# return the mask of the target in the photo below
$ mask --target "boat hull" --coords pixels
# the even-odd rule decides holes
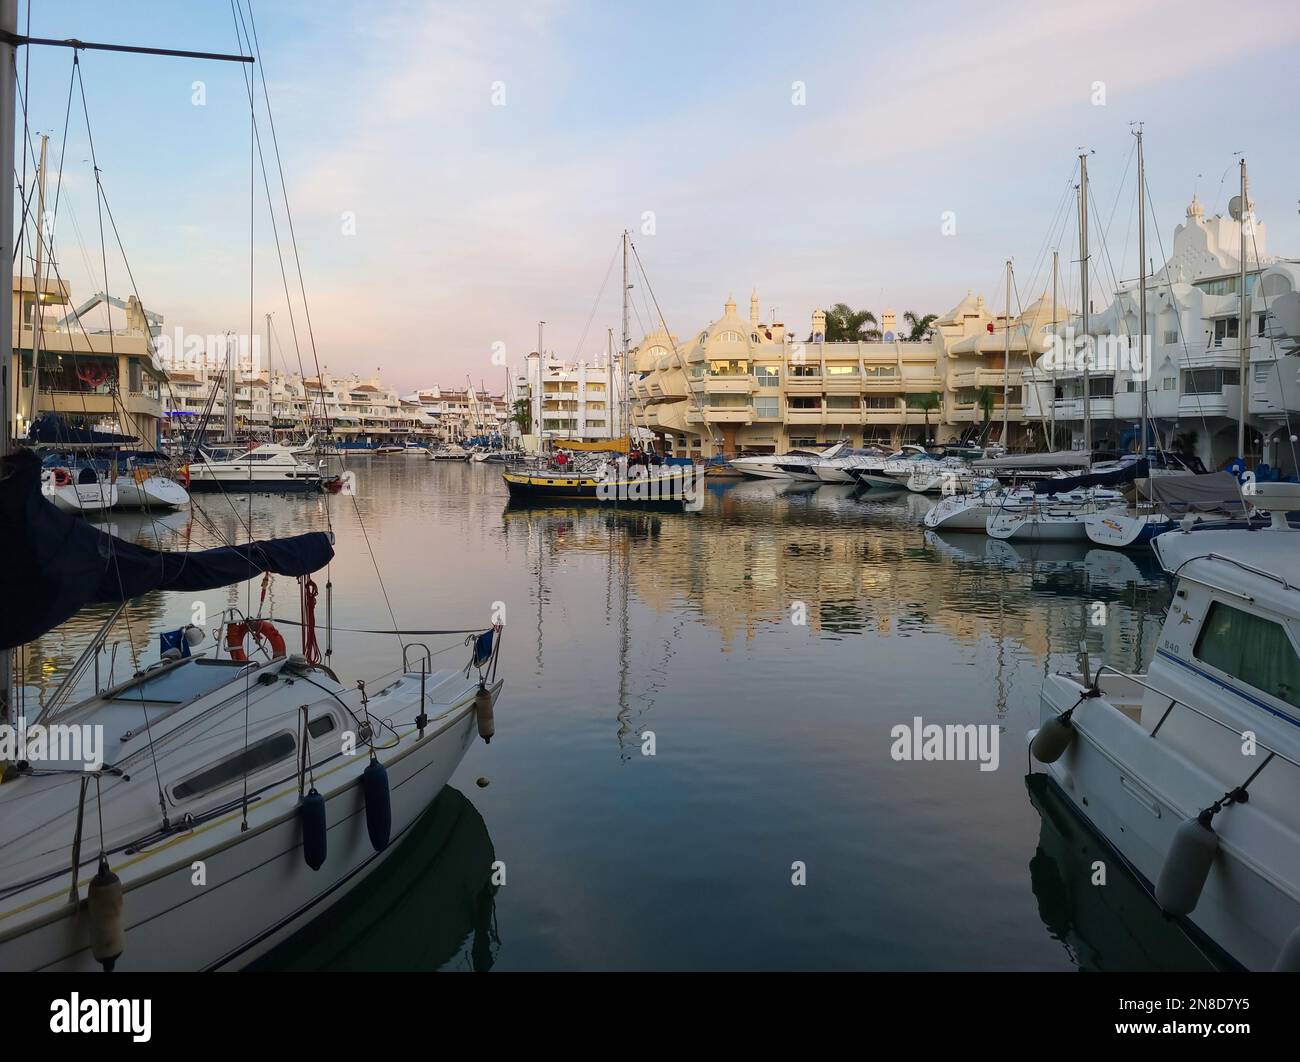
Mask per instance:
[[[671,475],[621,481],[611,484],[589,476],[554,474],[534,474],[506,471],[501,474],[513,502],[553,502],[559,500],[624,507],[681,509],[694,498],[694,476]]]
[[[183,508],[190,504],[189,493],[178,483],[166,477],[158,476],[147,476],[137,479],[130,475],[118,478],[116,507],[120,509]]]
[[[249,828],[232,844],[228,831],[232,817],[238,823],[239,810],[158,845],[170,849],[166,865],[134,882],[125,879],[126,948],[115,966],[120,970],[175,970],[236,969],[250,963],[328,909],[384,861],[449,780],[476,734],[473,697],[421,739],[412,731],[386,755],[381,756],[389,777],[392,829],[389,846],[376,853],[367,832],[364,798],[358,776],[331,791],[323,778],[317,781],[326,798],[327,856],[317,872],[305,864],[295,784],[288,799],[269,799],[264,810],[258,801],[249,805]],[[45,922],[0,940],[0,968],[16,970],[98,971],[89,947],[85,901],[73,908],[63,907]],[[196,864],[203,864],[204,884],[196,884]]]
[[[1075,716],[1076,739],[1055,763],[1040,766],[1075,810],[1151,890],[1180,825],[1204,804],[1215,783],[1162,739],[1154,740],[1146,730],[1104,697],[1084,701]],[[1266,970],[1272,968],[1282,944],[1300,922],[1300,898],[1276,885],[1246,853],[1264,840],[1263,821],[1237,823],[1225,814],[1215,821],[1222,840],[1200,898],[1190,915],[1176,919],[1247,969]],[[1040,725],[1078,701],[1081,688],[1072,676],[1053,675],[1045,683],[1040,704]]]

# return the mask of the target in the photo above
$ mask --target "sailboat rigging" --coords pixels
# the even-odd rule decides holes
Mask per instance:
[[[194,627],[164,634],[161,658],[124,681],[68,705],[69,684],[55,695],[61,726],[103,736],[94,764],[70,746],[24,750],[0,768],[0,967],[7,969],[198,969],[242,967],[284,940],[341,898],[386,858],[442,790],[477,732],[485,741],[493,737],[501,626],[469,629],[469,663],[435,669],[433,650],[421,643],[403,644],[400,670],[379,683],[343,682],[316,645],[313,576],[335,558],[332,530],[179,553],[139,547],[57,509],[39,493],[39,460],[29,450],[14,451],[9,373],[0,373],[0,539],[10,561],[0,573],[0,593],[25,605],[0,620],[0,670],[6,719],[23,730],[12,695],[12,650],[47,633],[86,605],[108,605],[112,624],[134,598],[159,590],[202,591],[276,574],[299,580],[303,652],[290,654],[271,620],[249,606],[223,629],[226,654],[204,652]],[[14,160],[15,46],[48,43],[111,51],[253,63],[254,55],[231,55],[30,39],[16,34],[16,0],[0,0],[0,159]],[[12,182],[0,182],[0,249],[13,253]],[[12,329],[12,305],[0,299],[0,335]],[[192,866],[206,867],[206,888],[193,887]],[[327,647],[334,616],[326,577]],[[256,144],[256,115],[250,79],[251,140]],[[364,831],[337,828],[347,821],[366,822]],[[257,647],[251,656],[243,647],[250,633]]]

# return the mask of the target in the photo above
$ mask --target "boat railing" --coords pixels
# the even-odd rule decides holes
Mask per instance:
[[[1170,702],[1148,736],[1154,739],[1176,707],[1181,707],[1240,738],[1242,733],[1236,728],[1138,676],[1126,673],[1108,664],[1103,664],[1098,669],[1088,690],[1100,692],[1099,683],[1103,672],[1110,672]],[[1256,739],[1256,747],[1269,753],[1264,762],[1251,776],[1252,781],[1274,756],[1300,770],[1300,762]]]
[[[1210,552],[1187,558],[1173,571],[1169,573],[1172,578],[1182,578],[1181,571],[1188,564],[1197,560],[1217,560],[1231,565],[1239,569],[1277,583],[1285,589],[1293,591],[1300,589],[1288,582],[1286,578],[1279,574],[1215,552]],[[1208,585],[1240,597],[1244,595],[1201,579],[1193,579],[1192,581]]]

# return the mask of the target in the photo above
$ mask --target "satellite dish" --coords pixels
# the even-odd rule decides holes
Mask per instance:
[[[1231,198],[1228,206],[1228,210],[1230,215],[1233,220],[1242,221],[1241,195],[1236,195]],[[1247,203],[1247,211],[1253,209],[1253,201]]]
[[[895,334],[891,331],[887,331],[883,337],[884,342],[893,342],[895,339]]]

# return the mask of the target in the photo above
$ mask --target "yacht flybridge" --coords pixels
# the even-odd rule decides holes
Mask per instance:
[[[1259,484],[1253,502],[1273,514],[1270,527],[1168,531],[1153,538],[1155,553],[1175,584],[1172,602],[1148,674],[1130,676],[1105,665],[1090,676],[1086,659],[1081,673],[1050,675],[1041,693],[1040,728],[1031,734],[1031,753],[1078,811],[1153,891],[1156,902],[1198,939],[1212,943],[1225,956],[1248,969],[1300,969],[1300,689],[1300,534],[1286,525],[1285,512],[1300,508],[1300,485]]]
[[[113,968],[185,970],[243,966],[329,907],[379,865],[447,782],[476,734],[490,740],[501,681],[494,679],[499,627],[469,632],[469,663],[435,671],[428,648],[409,643],[399,669],[370,682],[346,683],[321,661],[315,641],[311,574],[333,558],[332,534],[319,532],[239,546],[172,554],[132,545],[56,508],[41,497],[36,455],[19,451],[0,467],[0,546],[6,558],[5,597],[32,603],[0,620],[0,648],[11,648],[42,636],[88,604],[117,605],[154,590],[202,591],[270,572],[303,581],[303,655],[287,655],[284,639],[267,618],[232,615],[215,654],[189,654],[202,635],[194,628],[176,632],[161,660],[126,681],[70,705],[63,695],[82,669],[74,667],[65,686],[27,726],[103,736],[91,763],[81,742],[76,753],[19,756],[5,764],[0,794],[0,968],[79,970]],[[195,888],[193,867],[204,864],[206,885]]]

